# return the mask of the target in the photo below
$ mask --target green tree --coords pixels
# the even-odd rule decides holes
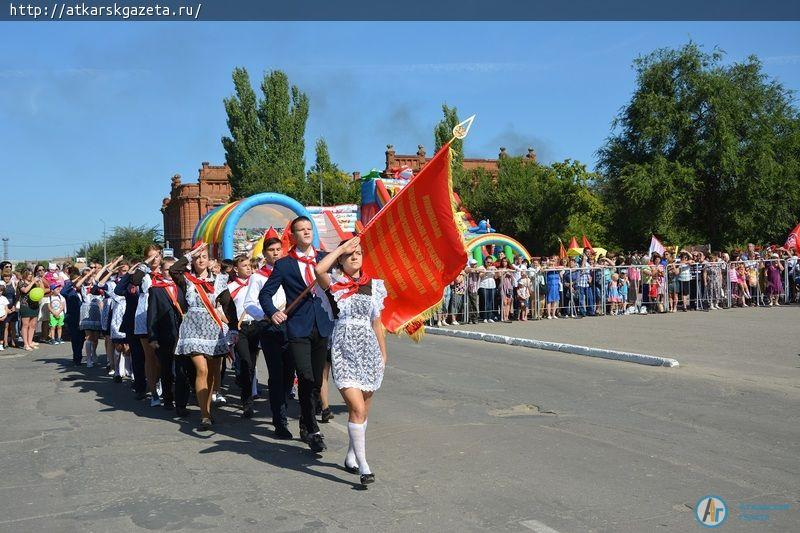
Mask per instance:
[[[322,194],[322,205],[328,205],[349,204],[358,203],[360,198],[360,183],[353,180],[351,176],[340,170],[338,166],[332,162],[326,142],[322,139],[318,139],[315,147],[316,151],[315,163],[307,173],[306,180],[302,195],[297,200],[306,205],[315,205],[320,204],[320,191]]]
[[[459,183],[458,189],[465,206],[477,220],[487,218],[498,232],[510,235],[521,241],[535,255],[553,253],[558,250],[558,237],[565,239],[571,234],[585,234],[596,243],[608,244],[604,223],[607,216],[602,201],[593,189],[595,175],[587,172],[584,164],[570,160],[545,166],[518,156],[499,160],[499,170],[496,176],[482,169],[467,173]]]
[[[304,138],[309,106],[308,97],[295,86],[290,87],[287,75],[279,70],[266,73],[260,86],[262,98],[257,97],[245,68],[235,68],[232,75],[236,94],[224,100],[230,136],[223,136],[222,142],[231,171],[232,198],[236,199],[262,192],[278,192],[295,197],[303,192],[305,165],[304,154],[305,146]]]
[[[753,55],[742,63],[724,65],[722,52],[705,53],[693,42],[677,50],[663,48],[634,61],[638,84],[631,99],[612,124],[612,134],[599,153],[602,195],[611,212],[610,225],[624,247],[639,247],[646,243],[652,231],[673,242],[711,243],[714,247],[745,241],[780,242],[800,216],[800,190],[797,186],[800,155],[800,119],[793,103],[793,94],[763,73],[760,61]]]
[[[114,227],[106,239],[106,249],[108,261],[118,256],[122,255],[131,260],[139,261],[143,258],[145,248],[149,245],[155,243],[162,244],[162,234],[157,226],[122,226]],[[103,262],[103,245],[102,241],[92,242],[76,251],[76,256],[85,257],[90,261]]]
[[[453,138],[452,130],[460,121],[458,116],[456,107],[450,107],[446,104],[442,104],[442,109],[444,117],[436,126],[434,130],[435,146],[435,152],[439,152],[440,148]],[[463,140],[459,139],[454,139],[451,144],[453,152],[451,163],[451,167],[454,177],[463,167]]]

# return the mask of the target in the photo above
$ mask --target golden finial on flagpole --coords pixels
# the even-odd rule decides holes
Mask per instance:
[[[476,115],[474,114],[465,120],[456,125],[452,130],[453,136],[449,142],[451,142],[456,139],[463,140],[467,136]]]

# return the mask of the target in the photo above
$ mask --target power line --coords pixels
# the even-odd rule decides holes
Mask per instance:
[[[87,241],[80,241],[82,242],[66,243],[51,244],[33,245],[28,245],[10,244],[9,247],[13,248],[20,247],[24,248],[49,247],[60,247],[64,246],[85,245]]]

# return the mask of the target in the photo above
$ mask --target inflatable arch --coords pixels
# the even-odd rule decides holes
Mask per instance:
[[[290,221],[298,216],[306,216],[311,219],[314,232],[313,246],[319,249],[320,243],[316,224],[307,209],[293,198],[277,193],[260,193],[247,198],[216,207],[200,220],[194,230],[192,242],[203,241],[209,243],[209,252],[212,257],[230,259],[240,252],[250,255],[251,249],[261,238],[270,225],[280,232]]]
[[[515,255],[521,255],[525,260],[530,261],[531,257],[529,253],[523,245],[511,237],[497,233],[489,233],[478,236],[467,241],[466,245],[468,254],[478,262],[478,265],[483,265],[483,248],[486,246],[499,246],[508,258],[512,260]]]

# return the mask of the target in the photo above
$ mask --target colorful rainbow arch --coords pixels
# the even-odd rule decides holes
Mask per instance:
[[[307,209],[297,201],[287,196],[276,193],[260,193],[247,198],[216,207],[208,213],[198,222],[193,233],[192,243],[201,240],[208,243],[210,256],[220,258],[233,258],[234,253],[233,236],[237,223],[248,210],[259,205],[274,204],[287,208],[297,216],[306,216],[311,219],[314,230],[313,246],[318,249],[320,245],[318,232],[315,224]]]
[[[521,255],[525,260],[530,261],[531,255],[523,245],[511,237],[497,233],[488,233],[476,237],[468,241],[466,245],[468,253],[477,261],[479,265],[483,265],[483,247],[489,245],[502,247],[507,257],[511,258],[515,255]]]

